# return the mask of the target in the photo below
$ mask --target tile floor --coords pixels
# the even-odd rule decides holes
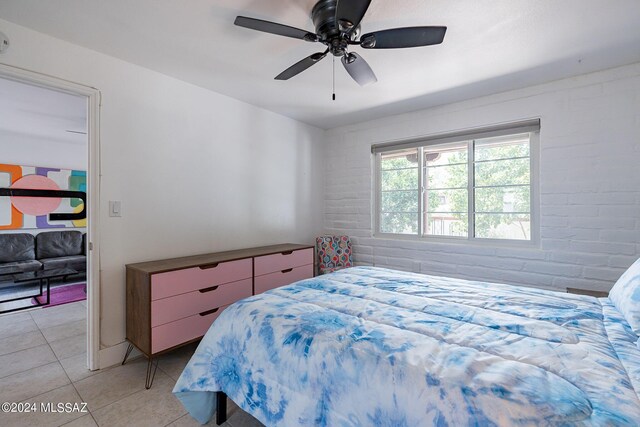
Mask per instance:
[[[140,358],[128,361],[123,367],[119,365],[99,371],[86,370],[86,301],[58,306],[12,313],[0,316],[0,402],[27,402],[74,403],[87,402],[88,413],[0,413],[0,426],[66,426],[73,427],[96,426],[160,426],[183,427],[200,425],[191,418],[171,392],[176,381],[195,349],[193,344],[161,357],[152,389],[145,391],[146,359]],[[228,409],[229,418],[224,427],[258,427],[263,425],[239,408],[229,400]],[[208,424],[215,426],[215,420]]]

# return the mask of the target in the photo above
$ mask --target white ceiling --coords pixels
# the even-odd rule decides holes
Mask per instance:
[[[86,145],[87,141],[86,131],[87,123],[87,102],[86,98],[6,79],[0,79],[0,130],[5,138],[9,134],[17,134],[55,142],[61,142]]]
[[[239,14],[274,21],[313,31],[309,14],[315,0],[9,0],[0,0],[0,17],[68,41],[105,53],[323,128],[328,128],[470,98],[640,61],[640,0],[374,0],[362,24],[363,32],[393,27],[424,25],[447,25],[448,31],[443,45],[403,50],[359,50],[377,74],[379,83],[362,88],[352,81],[336,60],[337,101],[331,101],[331,57],[289,81],[274,81],[273,77],[302,58],[321,50],[324,46],[235,27],[232,20]]]

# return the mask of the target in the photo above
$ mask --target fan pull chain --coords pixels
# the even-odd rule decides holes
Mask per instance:
[[[332,85],[333,93],[332,98],[334,102],[336,100],[335,87],[335,56],[332,56],[333,62],[333,87]]]

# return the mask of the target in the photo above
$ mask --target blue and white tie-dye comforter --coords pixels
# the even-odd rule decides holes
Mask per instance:
[[[267,426],[445,426],[640,425],[640,351],[637,337],[609,300],[509,286],[422,275],[368,267],[357,267],[310,279],[240,301],[226,309],[209,330],[173,390],[194,417],[204,423],[215,413],[214,391],[224,391],[232,400]]]

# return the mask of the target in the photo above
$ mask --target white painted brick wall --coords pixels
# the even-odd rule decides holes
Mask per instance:
[[[325,160],[326,164],[324,222],[326,232],[352,235],[356,264],[373,265],[431,274],[526,285],[561,290],[568,286],[607,291],[625,269],[640,256],[640,63],[532,87],[326,131]],[[527,248],[400,239],[374,238],[372,232],[372,176],[370,148],[372,144],[448,132],[535,117],[541,117],[540,188],[540,246]]]

